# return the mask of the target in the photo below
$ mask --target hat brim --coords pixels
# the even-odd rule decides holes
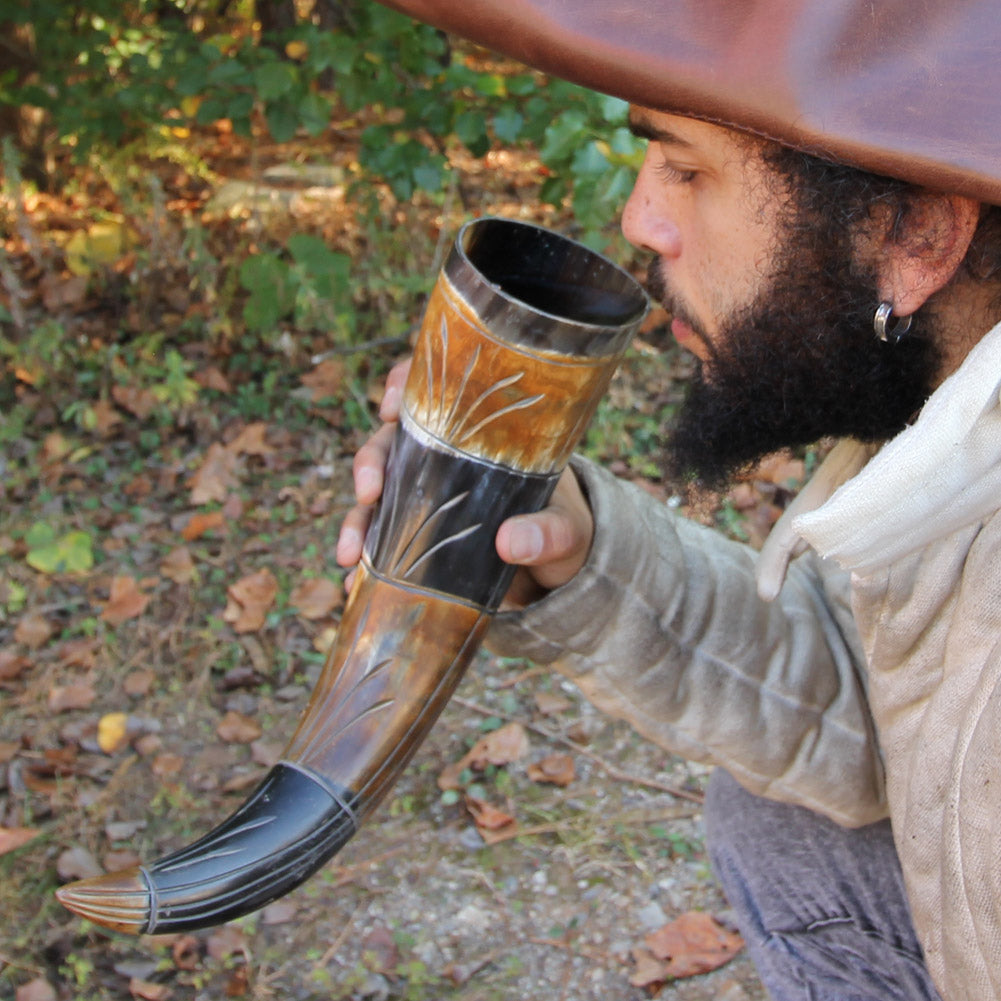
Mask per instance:
[[[915,3],[911,0],[381,0],[392,7],[545,72],[646,107],[696,117],[774,139],[778,142],[917,184],[1001,205],[1001,13],[995,0],[971,0],[962,4]]]

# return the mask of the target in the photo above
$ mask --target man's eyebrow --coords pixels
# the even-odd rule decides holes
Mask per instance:
[[[630,115],[628,124],[631,133],[638,138],[671,145],[686,149],[694,149],[694,144],[669,130],[655,126],[640,115]]]

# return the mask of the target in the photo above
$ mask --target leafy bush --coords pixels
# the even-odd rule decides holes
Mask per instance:
[[[184,4],[185,16],[164,17],[165,0],[12,0],[0,15],[0,32],[19,57],[0,74],[0,112],[33,108],[44,115],[59,142],[79,156],[116,147],[139,136],[155,137],[163,126],[203,125],[226,117],[238,132],[249,135],[253,122],[263,120],[275,141],[290,141],[301,131],[316,137],[328,127],[334,111],[377,118],[362,133],[361,165],[370,174],[387,182],[398,199],[407,200],[417,190],[438,192],[446,185],[448,144],[459,142],[480,158],[495,144],[532,144],[551,174],[541,195],[555,205],[568,197],[585,234],[592,237],[617,213],[638,160],[639,145],[624,127],[625,104],[527,71],[504,74],[478,69],[441,33],[368,0],[354,0],[347,26],[334,30],[307,21],[273,37],[257,38],[245,18],[223,25],[195,13],[196,4]]]

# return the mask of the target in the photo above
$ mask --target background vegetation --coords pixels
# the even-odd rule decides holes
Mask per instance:
[[[269,912],[205,934],[136,941],[97,930],[61,911],[51,893],[61,881],[154,857],[188,842],[233,809],[280,750],[318,672],[344,600],[332,553],[340,518],[351,502],[350,458],[373,426],[385,370],[407,350],[426,295],[459,224],[479,213],[506,214],[558,227],[633,264],[614,224],[639,155],[618,103],[515,66],[362,0],[79,0],[0,0],[0,916],[0,1000],[123,998],[637,998],[674,977],[652,953],[630,953],[664,917],[722,907],[706,868],[696,816],[704,772],[657,752],[532,665],[481,658],[379,817],[323,874]],[[591,454],[689,512],[755,542],[778,513],[803,465],[777,465],[723,498],[694,498],[660,474],[660,444],[688,368],[654,315],[629,355],[587,439]],[[480,769],[463,765],[447,789],[435,780],[502,725],[522,727],[533,743]],[[662,995],[694,1000],[755,998],[753,975],[740,959],[713,979]]]

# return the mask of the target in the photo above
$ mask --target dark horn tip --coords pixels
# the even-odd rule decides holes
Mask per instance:
[[[303,768],[284,763],[274,766],[248,801],[212,831],[193,844],[145,866],[70,884],[57,891],[58,900],[75,913],[108,927],[134,934],[156,934],[182,932],[217,925],[261,908],[305,881],[346,843],[356,830],[354,795],[346,790],[341,794]]]
[[[63,906],[82,917],[111,929],[130,934],[139,935],[145,933],[149,925],[151,895],[141,869],[135,867],[119,872],[74,882],[56,890],[56,897]]]

